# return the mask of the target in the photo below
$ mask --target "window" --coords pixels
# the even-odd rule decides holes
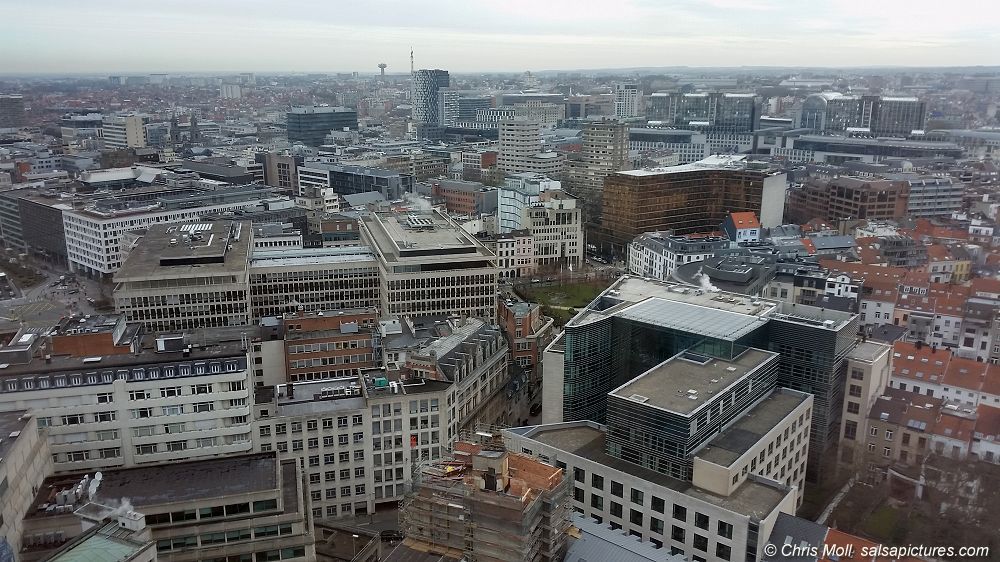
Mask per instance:
[[[716,547],[716,556],[723,560],[730,560],[732,551],[731,547],[727,545],[719,543]]]
[[[164,433],[169,434],[173,434],[180,433],[185,431],[185,423],[174,423],[170,424],[164,424]]]
[[[641,490],[637,490],[633,488],[631,491],[631,502],[639,505],[643,505],[644,501],[644,494]]]
[[[214,402],[202,402],[192,404],[194,413],[199,413],[210,412],[214,410]]]
[[[706,536],[695,534],[693,540],[693,545],[695,549],[702,551],[707,552],[708,548],[708,539]]]
[[[591,474],[591,486],[596,489],[603,490],[604,486],[604,480],[603,476],[595,474]]]
[[[116,420],[116,411],[109,411],[107,412],[99,412],[95,413],[95,422],[110,422]]]
[[[709,526],[709,517],[706,515],[696,511],[695,516],[695,526],[701,529],[708,530]]]
[[[62,425],[76,425],[80,424],[85,423],[84,416],[81,414],[76,414],[72,415],[66,415],[62,416]]]
[[[152,417],[152,408],[140,408],[136,409],[130,410],[132,419],[139,419],[148,418]]]
[[[892,440],[893,436],[893,432],[894,431],[886,429],[888,430],[885,430],[885,440]]]
[[[67,453],[67,460],[70,462],[80,462],[84,461],[89,460],[89,451],[77,451]]]
[[[884,447],[883,454],[883,456],[887,458],[891,456],[891,449],[888,447]]]
[[[180,415],[184,413],[183,409],[183,405],[173,405],[169,406],[162,406],[162,412],[164,416],[169,416]]]
[[[671,531],[671,539],[675,541],[682,542],[682,544],[685,540],[685,530],[681,527],[673,525]]]
[[[643,515],[641,511],[633,509],[630,509],[630,522],[635,525],[640,526],[643,524]]]
[[[212,392],[212,384],[198,384],[191,386],[192,394],[208,394]]]
[[[603,497],[595,494],[591,494],[591,507],[595,509],[603,511],[604,507]]]
[[[686,521],[687,511],[686,507],[675,504],[673,506],[673,518],[682,521]]]
[[[144,400],[149,398],[149,392],[146,390],[133,390],[129,392],[129,400]]]
[[[854,414],[858,414],[860,411],[860,404],[857,402],[849,401],[847,404],[847,409],[848,413]]]
[[[731,524],[720,520],[718,523],[718,535],[724,538],[728,539],[732,538],[734,526]]]
[[[654,495],[651,499],[651,506],[652,510],[658,513],[664,513],[665,503],[663,499],[658,497]]]
[[[136,454],[141,455],[152,454],[157,453],[157,446],[156,442],[151,444],[136,445]]]
[[[847,420],[844,427],[844,439],[854,440],[856,439],[857,429],[857,423],[853,421]]]
[[[611,494],[622,499],[623,495],[623,484],[613,481],[611,483]]]
[[[165,442],[167,452],[175,452],[182,451],[187,449],[187,441],[174,441],[170,442]]]
[[[181,387],[177,386],[175,387],[166,387],[160,389],[161,398],[181,396]]]
[[[853,397],[861,397],[862,393],[862,387],[859,385],[851,384],[849,387],[849,395]]]
[[[664,531],[664,524],[662,520],[651,516],[650,521],[650,530],[654,532],[662,535]]]
[[[611,501],[611,507],[610,511],[611,515],[616,517],[621,518],[623,510],[621,504]]]
[[[101,393],[97,395],[97,403],[113,403],[113,393]]]
[[[104,430],[96,432],[96,436],[98,441],[104,441],[118,439],[119,435],[117,428],[112,430]]]

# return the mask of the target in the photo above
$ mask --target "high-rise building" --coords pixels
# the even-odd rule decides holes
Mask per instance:
[[[24,100],[22,95],[16,94],[0,94],[0,129],[5,128],[16,128],[24,126],[25,122]]]
[[[479,90],[463,90],[448,88],[439,88],[437,104],[438,110],[438,123],[443,126],[455,126],[459,123],[474,121],[478,110],[490,108],[492,104],[492,98],[484,95]]]
[[[670,283],[623,277],[566,324],[564,334],[546,348],[544,361],[543,422],[590,420],[603,423],[611,417],[608,392],[673,356],[687,352],[734,361],[749,347],[778,353],[777,385],[814,395],[810,439],[810,473],[815,480],[824,469],[824,457],[837,442],[846,383],[847,355],[854,346],[859,318],[851,313],[750,297]],[[723,395],[712,389],[711,397]]]
[[[317,195],[320,190],[329,189],[339,196],[372,192],[380,192],[385,199],[390,201],[402,199],[406,193],[412,192],[414,179],[412,175],[386,169],[324,163],[325,162],[305,162],[297,167],[297,195],[309,197]]]
[[[497,163],[498,168],[508,174],[524,172],[534,172],[550,177],[561,177],[564,164],[564,158],[560,153],[543,151],[542,126],[541,121],[520,117],[502,120],[499,125],[499,153]]]
[[[305,107],[293,107],[287,114],[287,135],[290,143],[299,143],[316,148],[324,144],[326,136],[332,131],[342,131],[346,129],[356,130],[358,127],[356,110],[345,107],[324,107],[309,106]]]
[[[499,272],[495,255],[474,237],[463,230],[444,214],[436,210],[427,212],[389,213],[380,212],[360,217],[361,240],[375,252],[380,270],[382,314],[418,316],[463,314],[472,317],[492,319],[496,317],[496,297]]]
[[[416,123],[436,125],[441,123],[441,111],[439,94],[441,89],[450,87],[450,79],[448,71],[437,69],[430,70],[422,69],[415,72],[413,77],[412,108],[412,120]]]
[[[857,96],[848,96],[835,92],[824,92],[811,95],[803,102],[798,126],[825,132],[839,132],[868,134],[878,136],[908,136],[924,129],[927,110],[925,102],[915,97],[883,97],[871,95]]]
[[[671,127],[694,129],[707,132],[749,133],[755,130],[759,111],[755,95],[717,92],[707,93],[656,92],[650,95],[646,113],[647,120],[657,121]]]
[[[620,83],[614,85],[614,98],[615,116],[619,118],[630,118],[640,116],[642,94],[640,87],[637,83]]]
[[[744,156],[715,156],[692,164],[661,168],[624,171],[611,174],[604,180],[601,222],[591,229],[590,239],[606,254],[624,255],[628,245],[635,237],[647,232],[673,230],[675,234],[696,234],[716,231],[730,212],[752,212],[759,216],[761,224],[766,227],[781,225],[785,193],[785,174],[763,169],[755,169],[748,165]]]
[[[953,212],[962,210],[965,190],[965,184],[957,179],[946,175],[928,175],[916,173],[887,174],[886,179],[897,181],[905,181],[909,188],[906,200],[906,215],[913,217],[951,217]]]
[[[104,144],[107,149],[141,148],[147,146],[146,135],[143,117],[138,115],[127,115],[125,116],[104,116],[102,125]]]
[[[582,148],[579,154],[575,154],[566,164],[566,189],[582,200],[586,213],[585,220],[591,224],[598,224],[600,220],[604,182],[608,175],[628,168],[628,148],[629,142],[628,127],[623,123],[612,120],[602,120],[586,124],[581,131]]]

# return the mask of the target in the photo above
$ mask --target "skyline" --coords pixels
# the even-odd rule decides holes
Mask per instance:
[[[1000,64],[1000,30],[990,28],[991,16],[1000,15],[1000,7],[962,0],[946,11],[929,2],[834,0],[806,9],[788,0],[678,0],[663,4],[652,0],[629,0],[607,12],[607,5],[592,1],[551,0],[542,4],[516,0],[499,5],[451,0],[429,3],[377,0],[360,5],[301,2],[280,12],[263,0],[202,2],[179,0],[147,6],[116,0],[105,0],[82,11],[77,3],[59,0],[24,7],[11,0],[0,0],[0,7],[18,11],[18,25],[0,37],[0,49],[9,54],[1,74],[56,74],[60,73],[257,71],[276,68],[283,72],[357,71],[374,73],[378,62],[387,62],[389,74],[408,73],[410,48],[415,51],[417,68],[444,68],[456,73],[668,67],[899,67],[988,66]],[[69,34],[84,29],[80,21],[109,22],[99,35]]]

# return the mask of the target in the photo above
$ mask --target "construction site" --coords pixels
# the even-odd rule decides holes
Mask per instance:
[[[506,451],[499,436],[480,432],[478,440],[456,441],[452,460],[435,461],[422,466],[416,471],[411,491],[405,495],[400,513],[400,529],[407,538],[404,542],[411,549],[474,562],[509,561],[544,562],[562,560],[566,551],[570,514],[568,492],[570,484],[561,469],[542,463],[528,456]]]

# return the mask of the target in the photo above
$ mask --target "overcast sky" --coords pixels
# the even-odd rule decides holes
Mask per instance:
[[[442,68],[457,72],[665,66],[861,66],[876,65],[935,66],[1000,65],[1000,3],[996,0],[775,0],[284,0],[0,0],[0,11],[6,23],[0,31],[0,73],[55,72],[147,72],[283,70],[290,71],[376,70],[378,62],[387,62],[389,72],[408,72],[411,45],[419,68]]]

